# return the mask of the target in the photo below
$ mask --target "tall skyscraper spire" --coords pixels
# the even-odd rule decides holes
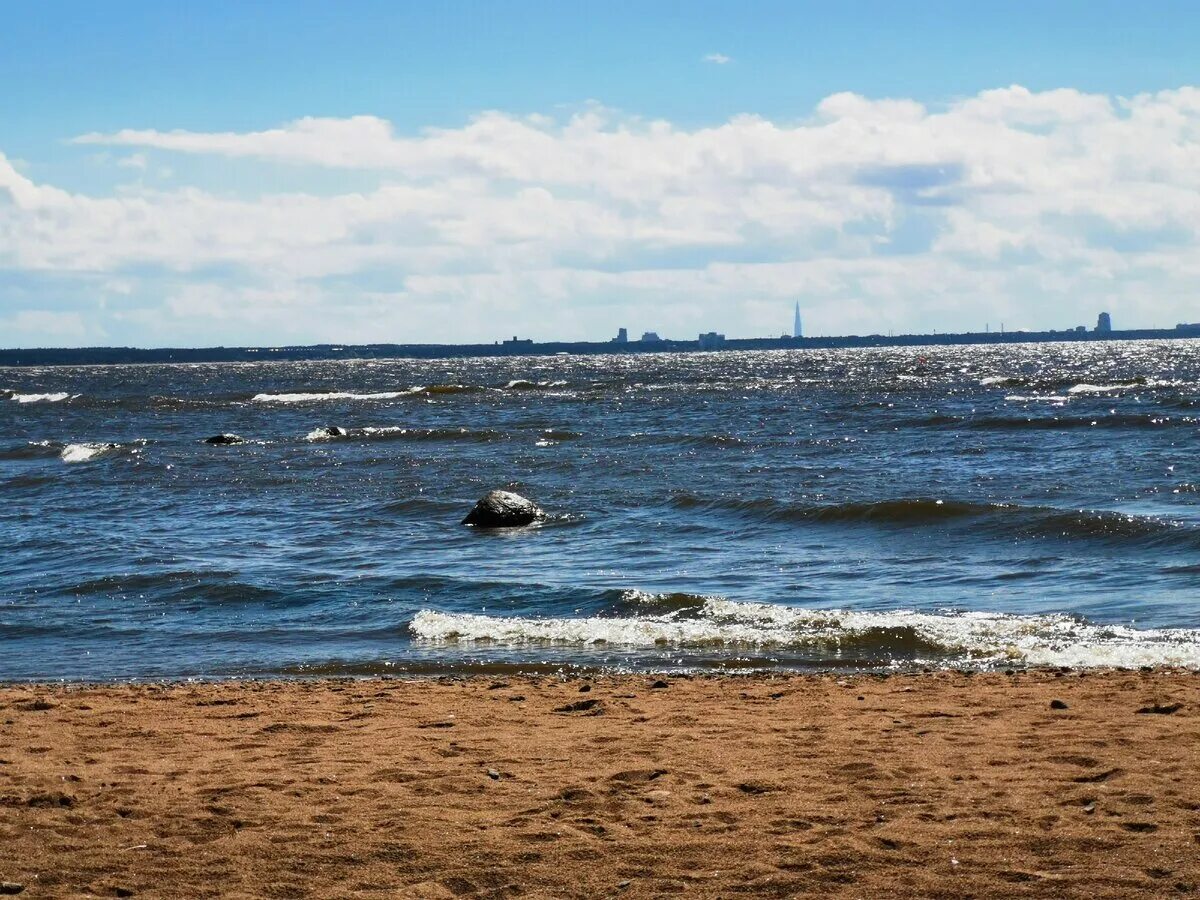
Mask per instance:
[[[799,304],[797,301],[795,308],[793,336],[798,338],[802,336],[802,324]]]

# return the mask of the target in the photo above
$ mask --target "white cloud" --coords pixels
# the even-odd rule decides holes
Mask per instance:
[[[718,65],[724,65],[731,62],[733,58],[721,53],[711,53],[704,56],[702,61]]]
[[[97,278],[122,285],[122,312],[89,307],[79,313],[93,331],[114,320],[166,340],[191,343],[201,325],[225,341],[308,339],[487,340],[515,330],[565,338],[600,337],[622,324],[681,336],[713,327],[737,334],[776,334],[787,324],[791,299],[800,298],[812,328],[827,332],[978,327],[1002,307],[1011,319],[1058,327],[1091,320],[1101,296],[1123,325],[1136,315],[1144,325],[1200,318],[1191,304],[1200,261],[1200,90],[1191,87],[1122,99],[1067,90],[1032,92],[1014,85],[932,108],[915,101],[836,94],[822,101],[808,120],[786,123],[745,115],[711,127],[689,129],[591,106],[566,119],[485,112],[461,127],[403,135],[379,117],[309,118],[256,132],[121,131],[77,137],[77,143],[130,148],[135,168],[150,150],[280,165],[364,172],[375,185],[364,192],[240,195],[185,186],[159,190],[137,183],[105,197],[73,193],[30,180],[0,154],[0,269],[78,280],[80,293]]]

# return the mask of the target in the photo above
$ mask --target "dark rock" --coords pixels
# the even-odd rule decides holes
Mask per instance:
[[[1141,708],[1137,712],[1140,714],[1153,714],[1168,715],[1173,714],[1183,708],[1183,703],[1174,703],[1165,705],[1156,704]]]
[[[0,882],[0,895],[16,895],[22,893],[25,887],[22,883],[12,882]]]
[[[338,426],[324,426],[314,430],[312,435],[326,437],[345,437],[350,433],[345,429]]]
[[[490,779],[495,780],[499,780],[501,776],[497,770],[493,769],[488,769],[486,774]]]
[[[228,433],[223,433],[205,438],[203,442],[210,445],[233,445],[245,443],[244,439],[236,434]]]
[[[594,713],[599,713],[602,708],[601,701],[593,698],[568,704],[554,708],[554,712],[559,713],[566,713],[594,711]]]
[[[582,693],[590,692],[592,689],[590,684],[584,684],[579,687],[579,692]]]
[[[740,783],[737,788],[744,793],[754,795],[764,794],[776,790],[775,786],[766,782],[755,780]]]
[[[669,684],[667,681],[659,679],[661,680],[657,680],[650,685],[651,689],[664,689],[669,688]]]
[[[1069,708],[1067,703],[1059,699],[1054,699],[1049,704],[1051,709],[1058,710],[1065,710]]]
[[[517,494],[507,491],[493,490],[484,496],[463,520],[461,524],[485,528],[503,528],[527,526],[544,518],[545,514],[535,503]]]

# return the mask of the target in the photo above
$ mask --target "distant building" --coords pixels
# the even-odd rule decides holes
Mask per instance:
[[[796,338],[802,337],[802,323],[799,304],[797,302],[795,306],[794,319],[794,324],[792,336]]]
[[[524,339],[520,339],[515,335],[509,340],[503,340],[503,346],[528,346],[533,344],[533,340],[530,338]]]
[[[623,344],[628,343],[628,333],[626,327],[619,328],[617,336],[609,341],[613,343]]]
[[[719,349],[724,346],[726,340],[725,335],[714,332],[701,333],[698,338],[699,349],[704,350],[710,350]]]
[[[656,343],[662,340],[657,333],[648,331],[643,333],[640,339],[642,343]]]
[[[1086,333],[1087,330],[1085,325],[1079,325],[1074,328],[1075,333]]]
[[[1200,323],[1180,323],[1175,326],[1175,330],[1179,332],[1184,332],[1200,334]]]
[[[1096,327],[1095,332],[1099,334],[1106,334],[1112,331],[1111,319],[1109,313],[1103,312],[1099,314]]]

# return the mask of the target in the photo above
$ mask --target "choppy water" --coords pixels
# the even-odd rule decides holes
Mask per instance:
[[[675,668],[1200,664],[1200,341],[467,360],[142,366],[0,371],[0,679],[388,672],[583,666]],[[542,527],[489,534],[457,524],[478,496],[503,486],[537,499],[551,515]],[[236,431],[247,444],[210,447],[204,436]],[[349,430],[339,438],[319,431],[329,424]]]

